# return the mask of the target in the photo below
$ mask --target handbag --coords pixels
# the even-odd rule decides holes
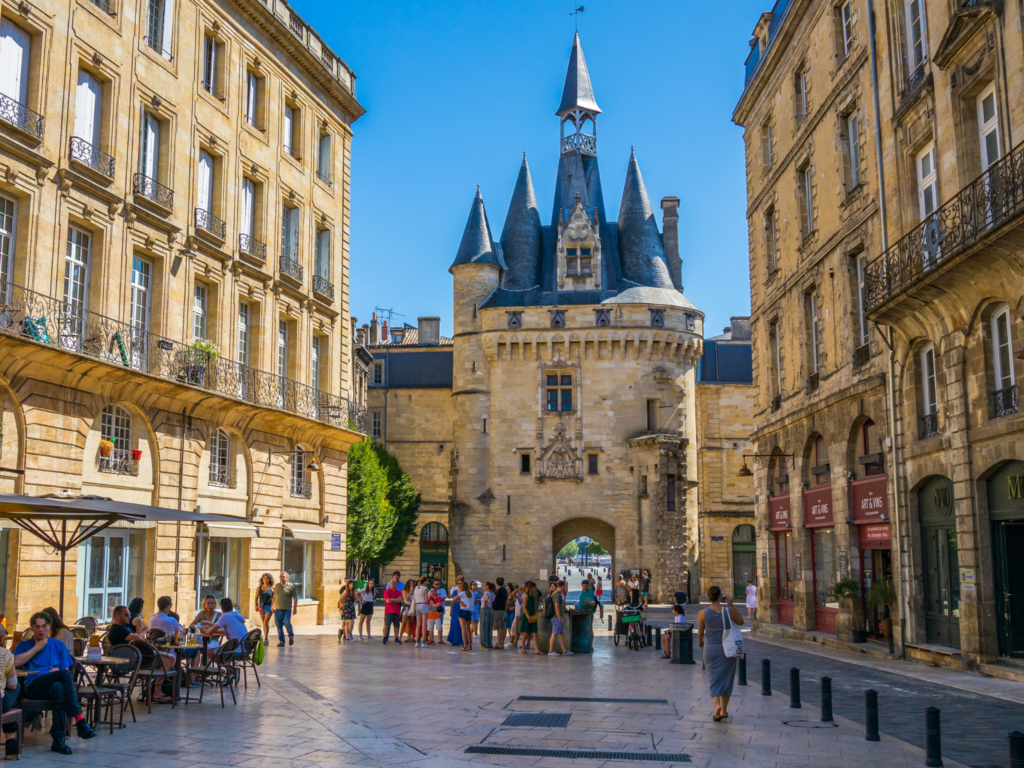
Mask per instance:
[[[734,658],[740,656],[743,652],[741,631],[733,625],[729,616],[729,606],[723,606],[722,613],[724,624],[722,644],[724,653],[727,658]]]
[[[258,638],[257,643],[252,656],[253,661],[257,666],[262,665],[265,657],[265,645],[262,636]]]

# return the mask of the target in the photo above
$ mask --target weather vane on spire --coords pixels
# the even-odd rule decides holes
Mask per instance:
[[[578,14],[585,11],[585,7],[581,5],[573,11],[570,15],[574,16],[574,26],[576,31],[578,32]]]

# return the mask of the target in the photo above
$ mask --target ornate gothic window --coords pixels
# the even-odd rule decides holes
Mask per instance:
[[[664,309],[650,309],[651,321],[651,327],[664,327]]]
[[[610,310],[602,308],[595,310],[595,323],[597,327],[606,327],[610,326]]]
[[[590,248],[568,248],[566,251],[566,272],[567,276],[588,276],[592,275],[592,257]]]
[[[546,377],[546,410],[550,412],[563,411],[573,411],[572,401],[573,395],[573,378],[572,374],[558,373],[548,373]]]
[[[565,310],[550,310],[550,320],[552,328],[565,328]]]
[[[507,323],[507,327],[510,329],[520,329],[522,326],[522,311],[512,311],[507,313],[508,318]]]

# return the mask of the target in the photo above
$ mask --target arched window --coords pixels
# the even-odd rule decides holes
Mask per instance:
[[[815,439],[814,446],[814,462],[812,470],[813,476],[813,485],[825,485],[830,484],[831,480],[827,449],[823,437],[819,436]]]
[[[444,525],[438,522],[432,522],[425,525],[421,530],[420,543],[441,544],[448,544],[448,530]]]
[[[101,415],[101,435],[99,472],[138,476],[139,451],[132,451],[132,418],[130,413],[121,406],[111,404],[104,408]]]
[[[132,430],[132,420],[129,412],[120,406],[111,404],[105,407],[102,412],[101,423],[101,438],[114,443],[115,447],[126,449],[130,446]]]
[[[861,436],[860,456],[859,463],[863,468],[865,476],[879,475],[884,474],[884,454],[881,443],[881,439],[877,425],[870,419],[862,425]]]
[[[755,527],[746,523],[736,527],[733,532],[732,539],[733,581],[733,593],[736,598],[745,595],[747,582],[756,582],[756,554]]]
[[[1018,411],[1015,383],[1014,356],[1011,323],[1012,323],[1008,305],[1004,304],[996,308],[991,317],[992,357],[995,386],[995,418],[1013,413]]]
[[[733,532],[732,539],[733,543],[755,543],[755,530],[754,525],[744,524],[736,527]]]
[[[231,445],[230,436],[224,429],[216,429],[211,437],[210,450],[210,467],[209,484],[216,486],[234,488],[236,483],[235,470],[231,461]]]
[[[312,495],[312,483],[310,477],[310,473],[306,470],[307,462],[305,450],[297,446],[292,453],[291,496],[299,498],[311,499]]]
[[[939,434],[937,394],[936,357],[934,345],[929,343],[921,351],[919,357],[919,381],[921,396],[921,407],[919,437],[922,439]]]

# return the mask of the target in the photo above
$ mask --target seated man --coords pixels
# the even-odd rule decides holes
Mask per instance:
[[[112,647],[128,644],[134,641],[146,639],[139,634],[133,631],[135,629],[130,622],[130,614],[127,606],[117,606],[113,609],[112,618],[112,625],[107,635],[109,641]]]
[[[85,721],[80,708],[72,672],[74,663],[65,645],[50,638],[50,618],[42,611],[31,616],[32,638],[24,640],[14,648],[15,667],[23,667],[40,673],[28,679],[24,698],[35,700],[47,700],[52,704],[51,751],[66,755],[73,753],[66,743],[65,723],[69,715],[75,722],[78,736],[83,739],[91,739],[97,735],[95,730]]]
[[[244,617],[233,608],[233,601],[226,597],[220,600],[222,614],[218,619],[215,624],[209,625],[209,632],[212,637],[225,637],[230,640],[237,640],[240,644],[248,631]],[[233,654],[238,657],[245,651],[240,645]],[[217,649],[211,649],[211,659],[213,652]]]
[[[175,618],[171,615],[172,598],[168,596],[162,596],[157,600],[158,612],[151,617],[148,625],[150,629],[156,629],[164,632],[166,638],[169,643],[175,632],[182,633],[183,629]],[[172,650],[160,653],[163,670],[168,671],[174,667],[176,659],[176,652]],[[152,700],[155,702],[166,703],[171,701],[171,697],[163,694],[157,695],[154,687],[154,695]]]

